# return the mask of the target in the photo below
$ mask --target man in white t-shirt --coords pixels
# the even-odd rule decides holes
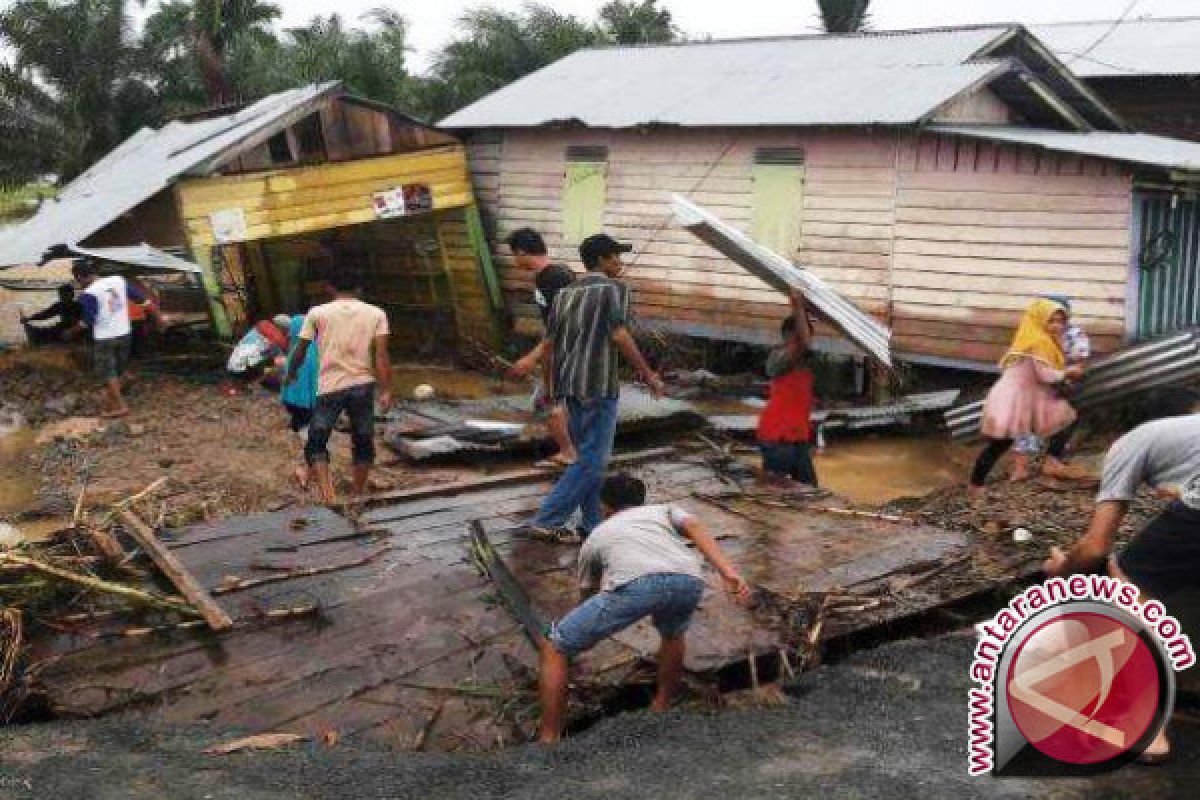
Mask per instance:
[[[99,276],[94,264],[89,258],[75,260],[72,268],[73,276],[83,289],[78,299],[82,312],[81,327],[90,328],[94,344],[94,369],[105,385],[105,417],[122,417],[130,413],[122,392],[122,378],[128,367],[132,344],[132,328],[128,310],[130,302],[144,302],[145,296],[119,275]]]
[[[540,647],[540,696],[542,711],[539,739],[544,743],[556,742],[561,736],[566,700],[569,659],[649,615],[662,640],[658,654],[658,681],[652,709],[666,712],[680,682],[686,649],[684,636],[705,587],[702,556],[718,571],[726,589],[742,602],[749,600],[749,586],[696,517],[681,509],[664,505],[645,505],[646,488],[643,482],[625,473],[607,477],[599,491],[605,520],[583,542],[578,561],[578,576],[584,602],[551,626]],[[698,554],[687,545],[694,544]]]
[[[329,465],[328,440],[343,410],[350,419],[353,454],[352,492],[359,497],[365,492],[370,468],[374,460],[374,419],[376,398],[384,409],[391,405],[390,368],[388,352],[388,321],[384,310],[359,300],[358,293],[362,285],[361,271],[357,262],[346,261],[339,265],[331,280],[336,293],[331,302],[310,309],[303,324],[285,383],[293,384],[312,342],[318,346],[318,387],[304,455],[314,477],[320,501],[332,505],[336,496]]]

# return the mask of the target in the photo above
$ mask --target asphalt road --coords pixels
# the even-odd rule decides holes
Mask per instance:
[[[783,707],[704,714],[676,712],[663,716],[635,712],[611,718],[551,750],[532,745],[485,756],[406,753],[344,743],[331,748],[308,743],[277,751],[209,757],[200,750],[232,734],[200,727],[156,728],[115,718],[12,728],[0,732],[0,798],[87,798],[276,800],[280,798],[465,798],[519,798],[558,799],[845,797],[849,798],[1012,797],[1194,797],[1200,776],[1200,721],[1180,721],[1172,726],[1176,758],[1164,767],[1131,767],[1098,778],[1045,781],[972,778],[966,774],[965,746],[967,667],[973,642],[966,634],[888,644],[807,675],[791,692],[791,701]]]

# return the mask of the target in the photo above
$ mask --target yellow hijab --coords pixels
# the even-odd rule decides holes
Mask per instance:
[[[1046,330],[1046,326],[1052,316],[1057,312],[1067,313],[1065,307],[1058,303],[1045,298],[1040,298],[1033,301],[1026,310],[1010,347],[1000,362],[1001,368],[1005,368],[1018,358],[1027,357],[1038,360],[1055,369],[1065,369],[1065,357],[1059,341]]]

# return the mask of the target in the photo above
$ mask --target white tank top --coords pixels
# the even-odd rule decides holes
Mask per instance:
[[[93,339],[98,340],[107,340],[130,334],[131,328],[128,312],[126,280],[120,276],[108,276],[96,280],[84,291],[95,298],[97,302],[97,311],[93,326]]]

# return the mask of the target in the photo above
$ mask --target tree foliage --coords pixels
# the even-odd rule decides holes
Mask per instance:
[[[50,0],[17,0],[0,13],[0,42],[12,52],[7,63],[0,64],[0,184],[19,184],[50,174],[71,179],[144,124],[157,122],[159,110],[147,64],[137,46],[124,0],[79,0],[67,4]]]
[[[819,13],[824,30],[828,33],[853,33],[866,30],[869,26],[869,19],[868,8],[870,0],[818,0]]]
[[[140,33],[132,29],[126,0],[13,0],[0,14],[0,184],[20,183],[50,174],[67,181],[144,125],[158,125],[167,117],[217,106],[250,103],[267,94],[317,81],[339,80],[356,93],[434,120],[583,47],[671,42],[681,35],[657,0],[610,0],[591,21],[557,11],[547,5],[530,4],[515,13],[482,6],[467,12],[460,20],[458,35],[435,54],[428,75],[413,76],[408,67],[408,27],[400,13],[381,8],[349,21],[337,13],[312,18],[306,25],[277,30],[282,0],[163,0],[147,18]]]

